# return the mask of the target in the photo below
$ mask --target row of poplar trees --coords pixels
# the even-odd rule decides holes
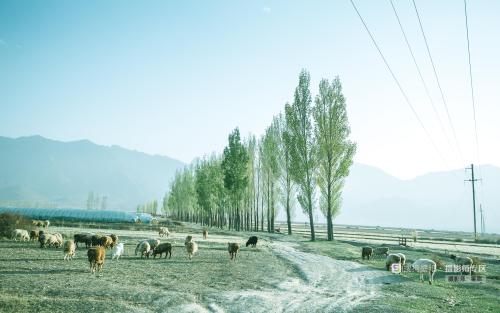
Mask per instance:
[[[345,178],[353,161],[356,145],[349,138],[350,130],[341,83],[338,77],[331,82],[325,79],[321,80],[318,94],[313,101],[310,90],[310,75],[306,70],[302,70],[299,76],[299,83],[295,90],[293,103],[285,103],[284,112],[274,117],[271,124],[259,139],[252,135],[242,140],[238,127],[228,136],[228,144],[222,154],[215,154],[197,160],[177,173],[164,199],[163,210],[170,216],[179,220],[199,223],[210,226],[240,231],[275,231],[275,219],[280,208],[286,212],[288,234],[292,234],[293,207],[298,203],[309,218],[311,240],[315,241],[315,233],[313,213],[318,207],[326,217],[327,225],[327,240],[333,240],[333,220],[341,205],[341,196]]]

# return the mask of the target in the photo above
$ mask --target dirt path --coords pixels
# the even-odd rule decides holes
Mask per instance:
[[[183,307],[178,311],[191,312],[344,312],[348,311],[361,302],[367,301],[375,297],[380,284],[397,280],[398,278],[388,273],[374,270],[366,266],[354,262],[335,260],[329,257],[302,252],[296,249],[294,243],[282,242],[275,242],[269,245],[274,253],[295,268],[301,278],[288,278],[284,277],[282,281],[273,283],[274,289],[233,291],[206,297],[203,301],[203,305],[191,305]]]

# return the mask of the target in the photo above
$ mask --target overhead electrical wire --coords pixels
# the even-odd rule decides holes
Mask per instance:
[[[406,33],[400,19],[396,9],[394,5],[393,0],[389,0],[394,13],[398,23],[405,42],[408,49],[411,55],[414,64],[417,70],[419,77],[429,101],[436,116],[439,123],[440,127],[449,146],[452,152],[454,148],[448,136],[443,123],[433,100],[428,89],[428,87],[423,76],[415,56],[412,48],[406,35]]]
[[[477,127],[476,110],[475,96],[473,80],[471,59],[470,46],[469,30],[468,21],[468,17],[467,2],[468,1],[464,0],[464,9],[465,21],[467,44],[468,58],[469,70],[470,82],[471,96],[473,113],[474,129],[475,133],[476,149],[477,159],[479,171],[479,175],[481,183],[481,199],[480,203],[484,202],[483,183],[482,170],[480,162],[479,144]]]
[[[427,39],[416,4],[415,0],[412,0],[416,15],[417,16],[420,28],[425,44],[427,51],[433,70],[434,74],[441,97],[447,116],[453,135],[457,148],[458,153],[463,163],[463,157],[457,137],[454,125],[453,124],[446,100],[440,82],[437,72],[427,40]]]
[[[430,135],[430,134],[423,123],[418,114],[411,103],[407,95],[395,74],[394,73],[391,68],[381,50],[374,37],[368,27],[357,8],[353,0],[350,0],[351,3],[359,18],[370,37],[379,54],[387,68],[402,94],[411,110],[421,126],[430,142],[446,166],[448,165],[446,160]]]
[[[476,150],[478,162],[478,164],[480,159],[479,148],[479,144],[477,127],[476,112],[475,96],[474,89],[471,60],[470,45],[469,33],[468,20],[467,4],[466,0],[464,0],[464,6],[465,20],[466,32],[467,42],[468,60],[469,68],[470,82],[471,96],[473,112],[474,127],[476,143]]]

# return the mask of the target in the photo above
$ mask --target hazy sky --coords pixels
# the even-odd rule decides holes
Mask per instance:
[[[274,115],[281,111],[286,101],[291,101],[300,69],[310,70],[314,94],[321,78],[341,77],[347,102],[353,138],[358,144],[356,161],[377,166],[400,178],[407,178],[427,172],[461,167],[477,161],[470,96],[463,1],[417,1],[426,34],[456,131],[463,157],[447,143],[420,82],[394,15],[389,1],[356,1],[359,9],[416,109],[447,160],[445,165],[433,149],[377,53],[349,1],[11,1],[1,0],[0,8],[0,135],[14,137],[37,134],[59,140],[89,139],[100,144],[115,144],[150,153],[167,155],[188,162],[197,156],[222,150],[232,129],[238,125],[243,133],[261,134]],[[469,17],[473,71],[476,93],[481,162],[500,166],[500,106],[496,90],[500,87],[499,1],[469,1]],[[453,139],[419,29],[412,2],[395,0],[395,4],[449,137]]]

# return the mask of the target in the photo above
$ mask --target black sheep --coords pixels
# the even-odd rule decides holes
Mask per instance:
[[[251,236],[246,243],[246,247],[249,247],[247,246],[252,245],[254,247],[256,246],[258,239],[258,237],[256,236]]]

